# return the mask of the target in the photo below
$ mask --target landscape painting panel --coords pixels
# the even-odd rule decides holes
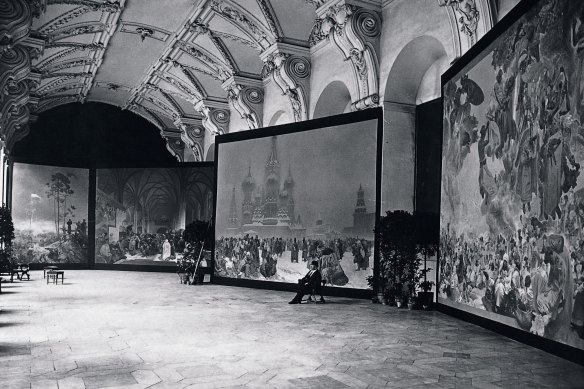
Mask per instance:
[[[20,263],[49,263],[53,264],[74,263],[88,263],[87,247],[88,193],[89,175],[86,169],[34,165],[21,163],[14,163],[12,198],[12,212],[15,229],[15,238],[13,248],[16,261]]]
[[[561,343],[584,349],[584,174],[580,171],[584,161],[584,2],[577,0],[540,1],[495,41],[477,58],[443,86],[444,110],[444,137],[442,167],[439,302],[474,313]]]
[[[213,167],[208,166],[198,167],[193,166],[176,168],[131,168],[101,169],[97,171],[96,208],[96,234],[95,259],[96,263],[135,265],[145,265],[176,266],[177,261],[181,260],[187,244],[183,234],[186,226],[195,221],[210,221],[213,210]]]
[[[329,286],[367,288],[366,277],[373,274],[373,257],[376,197],[377,119],[362,122],[236,142],[219,143],[217,159],[218,167],[217,208],[216,214],[215,275],[227,277],[295,283],[306,274],[312,261],[318,261],[321,273]]]

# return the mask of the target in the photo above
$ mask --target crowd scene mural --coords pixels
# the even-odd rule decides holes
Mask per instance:
[[[13,252],[16,262],[23,263],[88,263],[87,245],[88,195],[89,170],[15,163],[12,196],[12,203],[15,237],[13,244]]]
[[[472,311],[481,309],[490,318],[584,350],[584,176],[580,171],[584,158],[584,2],[577,0],[553,0],[539,2],[500,36],[475,60],[444,85],[444,128],[441,221],[439,301]]]
[[[306,274],[312,261],[317,260],[324,280],[331,286],[358,288],[367,288],[366,277],[372,274],[376,201],[376,171],[377,119],[357,123],[303,132],[218,144],[218,179],[215,241],[215,275],[227,277],[295,283]]]
[[[187,243],[183,234],[186,226],[193,221],[207,221],[211,219],[213,208],[213,167],[183,167],[179,168],[133,168],[101,169],[97,171],[96,208],[96,230],[95,263],[143,265],[147,264],[176,266],[176,262],[182,259]]]

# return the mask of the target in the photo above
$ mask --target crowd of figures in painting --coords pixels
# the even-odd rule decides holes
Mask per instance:
[[[470,65],[444,86],[444,126],[439,297],[453,304],[461,304],[490,312],[489,317],[544,337],[584,349],[584,178],[580,171],[584,158],[584,22],[584,3],[579,0],[540,1],[486,50],[487,55]]]
[[[196,220],[209,220],[212,214],[213,204],[213,183],[211,167],[185,167],[181,168],[123,168],[98,170],[96,197],[96,231],[95,262],[111,264],[160,265],[174,265],[176,261],[182,259],[185,246],[184,230],[187,225]]]
[[[216,251],[215,271],[217,275],[235,278],[240,278],[291,282],[295,282],[309,270],[311,261],[318,261],[323,280],[330,286],[345,286],[363,288],[361,284],[356,282],[356,277],[351,277],[351,284],[348,276],[360,271],[368,272],[373,266],[373,242],[369,240],[353,238],[325,240],[288,238],[262,238],[246,236],[238,238],[223,238],[216,240]]]

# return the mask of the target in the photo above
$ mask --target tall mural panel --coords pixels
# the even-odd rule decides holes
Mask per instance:
[[[445,81],[443,87],[444,111],[444,135],[442,164],[439,302],[480,315],[558,342],[584,349],[584,177],[580,170],[584,162],[584,2],[577,0],[539,1],[460,71]]]
[[[207,221],[212,218],[214,177],[212,166],[186,166],[171,168],[128,168],[98,169],[96,191],[95,262],[108,264],[176,266],[176,262],[182,258],[186,243],[183,236],[184,228],[193,221]]]
[[[88,262],[87,244],[88,196],[89,174],[88,169],[34,165],[14,162],[14,176],[12,194],[12,212],[15,229],[14,255],[18,263],[47,263],[56,264]]]
[[[376,187],[376,159],[378,123],[376,119],[297,132],[277,134],[238,141],[218,143],[217,166],[217,193],[215,261],[215,274],[224,277],[295,283],[307,273],[311,261],[317,260],[322,273],[329,286],[367,288],[366,277],[373,274],[374,229],[377,202]]]

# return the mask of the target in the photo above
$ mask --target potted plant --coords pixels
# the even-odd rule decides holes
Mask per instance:
[[[12,243],[15,236],[14,233],[14,227],[10,210],[4,203],[0,209],[0,272],[10,275],[12,281],[14,264],[12,256]]]
[[[422,292],[418,292],[418,299],[423,308],[423,309],[427,310],[431,308],[433,302],[434,296],[433,292],[431,291],[433,286],[435,283],[432,281],[425,280],[421,282],[419,286]],[[432,269],[427,269],[430,270]]]
[[[211,234],[212,228],[212,223],[203,221],[196,220],[186,226],[183,236],[185,243],[182,260],[177,261],[177,272],[181,283],[194,285],[192,284],[201,283],[204,277],[205,268],[201,266],[202,259],[206,259],[205,250],[210,250],[212,242]]]
[[[415,275],[417,268],[417,255],[415,239],[416,236],[414,218],[412,214],[401,210],[395,211],[388,211],[385,216],[381,218],[376,229],[376,238],[379,242],[380,275],[387,280],[387,287],[385,288],[389,301],[393,296],[399,308],[405,303],[404,295],[404,291],[413,288],[413,275]]]
[[[385,290],[387,286],[387,280],[383,277],[382,277],[377,274],[367,277],[367,284],[376,294],[371,298],[371,302],[379,304],[384,303],[385,306],[387,303],[387,299],[385,294]]]

